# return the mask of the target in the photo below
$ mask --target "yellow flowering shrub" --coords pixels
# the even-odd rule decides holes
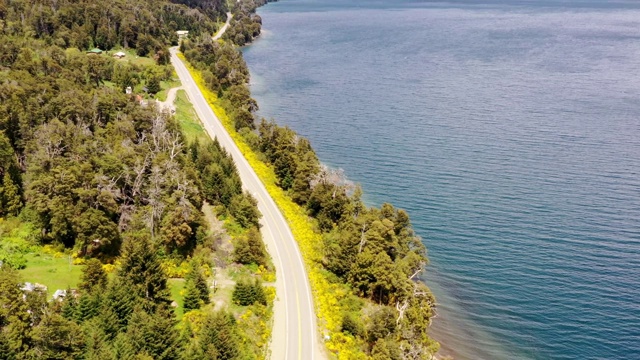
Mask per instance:
[[[103,264],[102,267],[104,271],[108,274],[109,274],[115,271],[116,267],[116,265],[112,264]]]
[[[170,260],[163,260],[161,263],[161,267],[165,273],[167,277],[172,278],[184,278],[189,270],[189,264],[187,261],[183,261],[178,265],[174,262]]]
[[[188,64],[183,55],[179,54],[180,58],[184,61],[205,98],[250,165],[254,170],[281,211],[288,223],[301,251],[305,263],[315,302],[318,324],[328,332],[330,339],[326,341],[327,350],[337,354],[339,359],[363,359],[367,358],[354,338],[344,334],[340,331],[343,313],[340,302],[341,298],[348,296],[341,284],[332,284],[324,274],[320,262],[323,252],[323,243],[321,235],[314,230],[313,220],[308,216],[303,208],[298,205],[277,185],[276,176],[272,168],[264,162],[260,161],[258,156],[235,129],[231,120],[223,109],[217,96],[206,87],[199,72]]]

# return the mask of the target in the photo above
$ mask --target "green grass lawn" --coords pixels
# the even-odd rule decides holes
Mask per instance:
[[[166,101],[168,92],[169,89],[180,86],[181,84],[180,80],[174,79],[170,79],[172,80],[165,81],[161,81],[160,83],[162,90],[156,94],[155,98],[161,101]]]
[[[176,111],[175,116],[179,123],[189,143],[198,138],[202,143],[205,141],[210,141],[208,136],[205,132],[201,122],[198,117],[191,103],[190,103],[184,90],[180,90],[177,92],[175,101]]]
[[[39,283],[47,286],[49,297],[58,289],[77,288],[82,271],[83,266],[79,265],[70,265],[69,259],[68,255],[57,258],[50,254],[36,253],[31,253],[24,256],[27,260],[27,265],[25,269],[19,270],[22,279],[26,282]]]
[[[178,307],[175,309],[175,313],[178,320],[182,320],[181,319],[183,315],[183,310],[184,298],[181,292],[184,288],[184,279],[173,278],[169,279],[168,283],[171,293],[171,298],[178,303]]]
[[[155,65],[155,60],[149,57],[141,57],[137,55],[135,49],[116,49],[108,51],[111,57],[114,53],[121,51],[125,53],[126,55],[124,58],[116,60],[120,62],[125,62],[138,65],[145,66]]]

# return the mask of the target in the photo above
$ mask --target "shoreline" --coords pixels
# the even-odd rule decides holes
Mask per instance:
[[[437,312],[440,308],[437,304],[435,310],[435,314],[429,326],[429,337],[438,342],[439,346],[439,350],[433,354],[433,359],[440,360],[459,360],[457,356],[458,353],[451,346],[443,346],[444,343],[449,345],[459,342],[453,340],[454,336],[452,335],[453,331],[443,331],[444,329],[438,326],[434,326],[438,319],[442,319],[441,323],[445,318]],[[243,50],[253,46],[257,42],[265,39],[265,36],[269,36],[273,33],[269,29],[265,29],[263,24],[261,28],[260,34],[251,42],[239,48],[244,60],[244,54]],[[433,281],[429,283],[422,279],[417,280],[432,289]],[[268,2],[256,9],[256,14],[263,7],[269,4]],[[379,206],[382,204],[376,204],[366,203],[365,206]],[[330,168],[332,168],[320,159],[319,158],[321,164]],[[344,176],[344,180],[349,182],[356,183],[351,180]],[[250,91],[253,85],[251,80],[248,84]],[[428,272],[429,267],[428,266],[424,268],[424,273]],[[247,62],[247,67],[251,74],[251,68]],[[337,168],[340,170],[344,173],[343,168]],[[265,87],[264,81],[260,85]],[[255,96],[251,90],[252,97]],[[435,288],[440,288],[437,284]],[[438,335],[433,336],[434,332]],[[436,296],[436,305],[438,299]],[[255,76],[252,74],[251,79]],[[261,105],[259,101],[257,105]],[[363,194],[363,198],[367,197]]]

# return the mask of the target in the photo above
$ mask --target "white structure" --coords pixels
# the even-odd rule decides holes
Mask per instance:
[[[126,53],[125,53],[121,51],[118,52],[113,55],[113,57],[120,59],[126,56]]]
[[[66,296],[68,291],[59,289],[55,291],[55,292],[53,295],[53,299],[58,301],[62,301]]]
[[[176,35],[177,34],[179,39],[182,40],[184,38],[188,37],[189,31],[185,30],[180,30],[176,31]]]
[[[47,287],[44,285],[36,283],[25,282],[21,288],[19,289],[23,291],[30,292],[37,290],[43,291],[47,291]]]

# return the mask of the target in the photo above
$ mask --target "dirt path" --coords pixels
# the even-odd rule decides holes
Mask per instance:
[[[175,111],[175,107],[174,103],[176,98],[177,91],[183,89],[183,88],[184,87],[180,86],[179,87],[175,87],[168,90],[167,95],[166,101],[162,101],[156,100],[157,105],[159,109],[163,110],[167,110],[172,113],[176,112]]]
[[[227,19],[225,23],[222,28],[220,28],[218,32],[214,35],[212,39],[215,41],[221,38],[221,37],[225,32],[229,26],[230,24],[230,22],[233,16],[229,11],[227,14]]]

